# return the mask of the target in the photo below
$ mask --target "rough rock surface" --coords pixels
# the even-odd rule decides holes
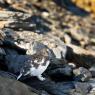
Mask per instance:
[[[19,36],[21,36],[19,37],[25,41],[20,41],[22,42],[18,45],[20,46],[26,49],[27,49],[27,54],[34,54],[32,53],[37,52],[37,48],[38,50],[43,47],[42,44],[46,45],[46,47],[47,45],[49,49],[50,48],[53,52],[56,57],[57,58],[61,59],[61,57],[65,57],[66,55],[67,48],[66,47],[65,43],[58,38],[58,37],[51,35],[44,35],[40,34],[40,35],[36,33],[32,33],[28,31],[22,33],[18,33]],[[29,32],[28,34],[27,36],[27,32]],[[29,39],[27,37],[28,35]],[[35,42],[36,41],[38,42]]]
[[[15,79],[16,81],[17,76],[12,73],[3,71],[0,71],[0,76],[6,78]]]
[[[83,67],[79,67],[78,69],[74,69],[73,72],[75,76],[75,80],[80,81],[88,81],[92,76],[91,72],[87,70],[87,69]]]
[[[71,0],[0,0],[0,71],[0,76],[4,77],[8,77],[3,79],[0,77],[1,84],[2,88],[0,92],[1,93],[3,93],[3,95],[14,93],[14,89],[11,90],[11,88],[8,84],[12,84],[13,88],[20,90],[19,92],[24,95],[24,94],[31,95],[29,90],[28,90],[26,86],[27,92],[24,88],[22,89],[20,84],[18,88],[18,82],[13,80],[11,82],[6,78],[10,78],[15,79],[16,75],[18,75],[20,69],[27,58],[25,58],[34,54],[34,53],[38,53],[42,48],[48,48],[51,52],[52,50],[52,59],[50,64],[47,69],[43,74],[44,77],[46,77],[46,80],[42,82],[38,80],[34,77],[28,77],[28,76],[19,80],[25,84],[29,85],[34,88],[38,90],[43,95],[50,95],[48,94],[55,95],[94,95],[95,93],[95,84],[94,75],[95,53],[95,19],[94,19],[89,15],[90,13],[84,11],[77,7],[72,4]],[[6,86],[3,91],[3,88],[4,84],[8,85]],[[6,88],[6,92],[4,92],[5,90]],[[19,95],[19,93],[16,94]]]
[[[36,94],[35,92],[33,92],[31,88],[22,83],[11,79],[0,77],[0,95],[38,95],[40,94]]]

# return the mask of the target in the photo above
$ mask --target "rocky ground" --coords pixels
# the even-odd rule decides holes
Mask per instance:
[[[95,95],[95,34],[94,30],[95,24],[95,19],[87,12],[75,6],[68,0],[27,0],[21,1],[23,0],[0,0],[0,89],[0,95]],[[31,62],[31,55],[37,54],[39,51],[43,49],[43,48],[47,48],[52,52],[51,56],[53,60],[50,60],[50,64],[46,70],[43,74],[43,76],[47,79],[43,81],[38,80],[36,77],[24,76],[17,80],[17,76],[18,76],[20,72],[20,68],[26,63],[27,65],[27,57]]]

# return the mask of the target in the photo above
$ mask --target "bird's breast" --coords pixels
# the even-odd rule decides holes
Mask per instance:
[[[42,65],[41,63],[38,67],[39,68],[33,67],[30,69],[30,74],[33,76],[41,75],[47,68],[50,62],[48,59],[46,62],[46,65]]]

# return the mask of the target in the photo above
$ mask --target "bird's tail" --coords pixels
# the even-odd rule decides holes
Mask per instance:
[[[17,78],[17,80],[21,78],[22,74],[22,72]]]

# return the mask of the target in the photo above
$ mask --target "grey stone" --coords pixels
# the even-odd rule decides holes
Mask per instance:
[[[65,75],[66,76],[72,76],[72,71],[73,71],[71,67],[68,65],[64,66],[60,65],[62,66],[54,69],[49,70],[48,73],[50,75],[58,75],[59,74],[60,76],[60,73],[63,77]]]
[[[25,83],[39,90],[43,89],[44,90],[50,94],[53,95],[72,95],[74,94],[69,94],[74,90],[74,86],[73,82],[60,82],[56,83],[50,80],[47,80],[43,82],[37,80],[31,79],[26,79],[28,80],[24,82],[27,82]]]
[[[13,40],[17,40],[18,36],[16,32],[13,30],[9,28],[4,28],[3,31],[5,33],[6,37],[6,39],[11,40],[9,41]]]
[[[13,73],[17,73],[20,72],[20,68],[25,64],[23,64],[25,60],[25,55],[7,55],[5,61],[6,59],[6,64],[8,68],[8,72],[9,71]]]
[[[95,78],[91,78],[88,82],[91,86],[91,90],[90,91],[87,95],[95,95]]]
[[[79,67],[78,69],[74,69],[73,72],[73,73],[75,76],[75,80],[82,81],[88,81],[92,76],[90,72],[90,71],[83,67]]]
[[[24,45],[22,46],[25,47],[27,50],[27,54],[33,54],[34,53],[34,49],[35,49],[35,53],[38,47],[41,48],[43,47],[42,44],[47,46],[48,48],[52,50],[54,56],[59,59],[65,58],[67,52],[67,48],[64,42],[60,40],[61,39],[57,37],[52,35],[41,35],[34,33],[30,33],[29,31],[27,32],[24,31],[22,35],[22,33],[19,33],[20,38],[23,38],[25,41],[21,42],[23,43],[18,46],[22,45],[20,46]],[[29,43],[24,42],[27,41]],[[29,38],[27,36],[28,34]]]
[[[4,49],[0,47],[0,60],[4,60],[4,55],[5,57],[6,53]]]
[[[91,85],[89,83],[85,83],[75,82],[75,86],[76,92],[80,93],[82,95],[87,95],[91,89]]]
[[[26,85],[22,83],[11,79],[0,77],[0,95],[39,95],[37,91],[37,94],[34,90],[33,92],[33,89],[28,86],[26,86]]]
[[[90,73],[91,71],[92,77],[95,77],[95,66],[93,66],[89,69]]]
[[[0,69],[0,76],[7,78],[13,79],[17,79],[17,76],[9,72],[1,71]]]

